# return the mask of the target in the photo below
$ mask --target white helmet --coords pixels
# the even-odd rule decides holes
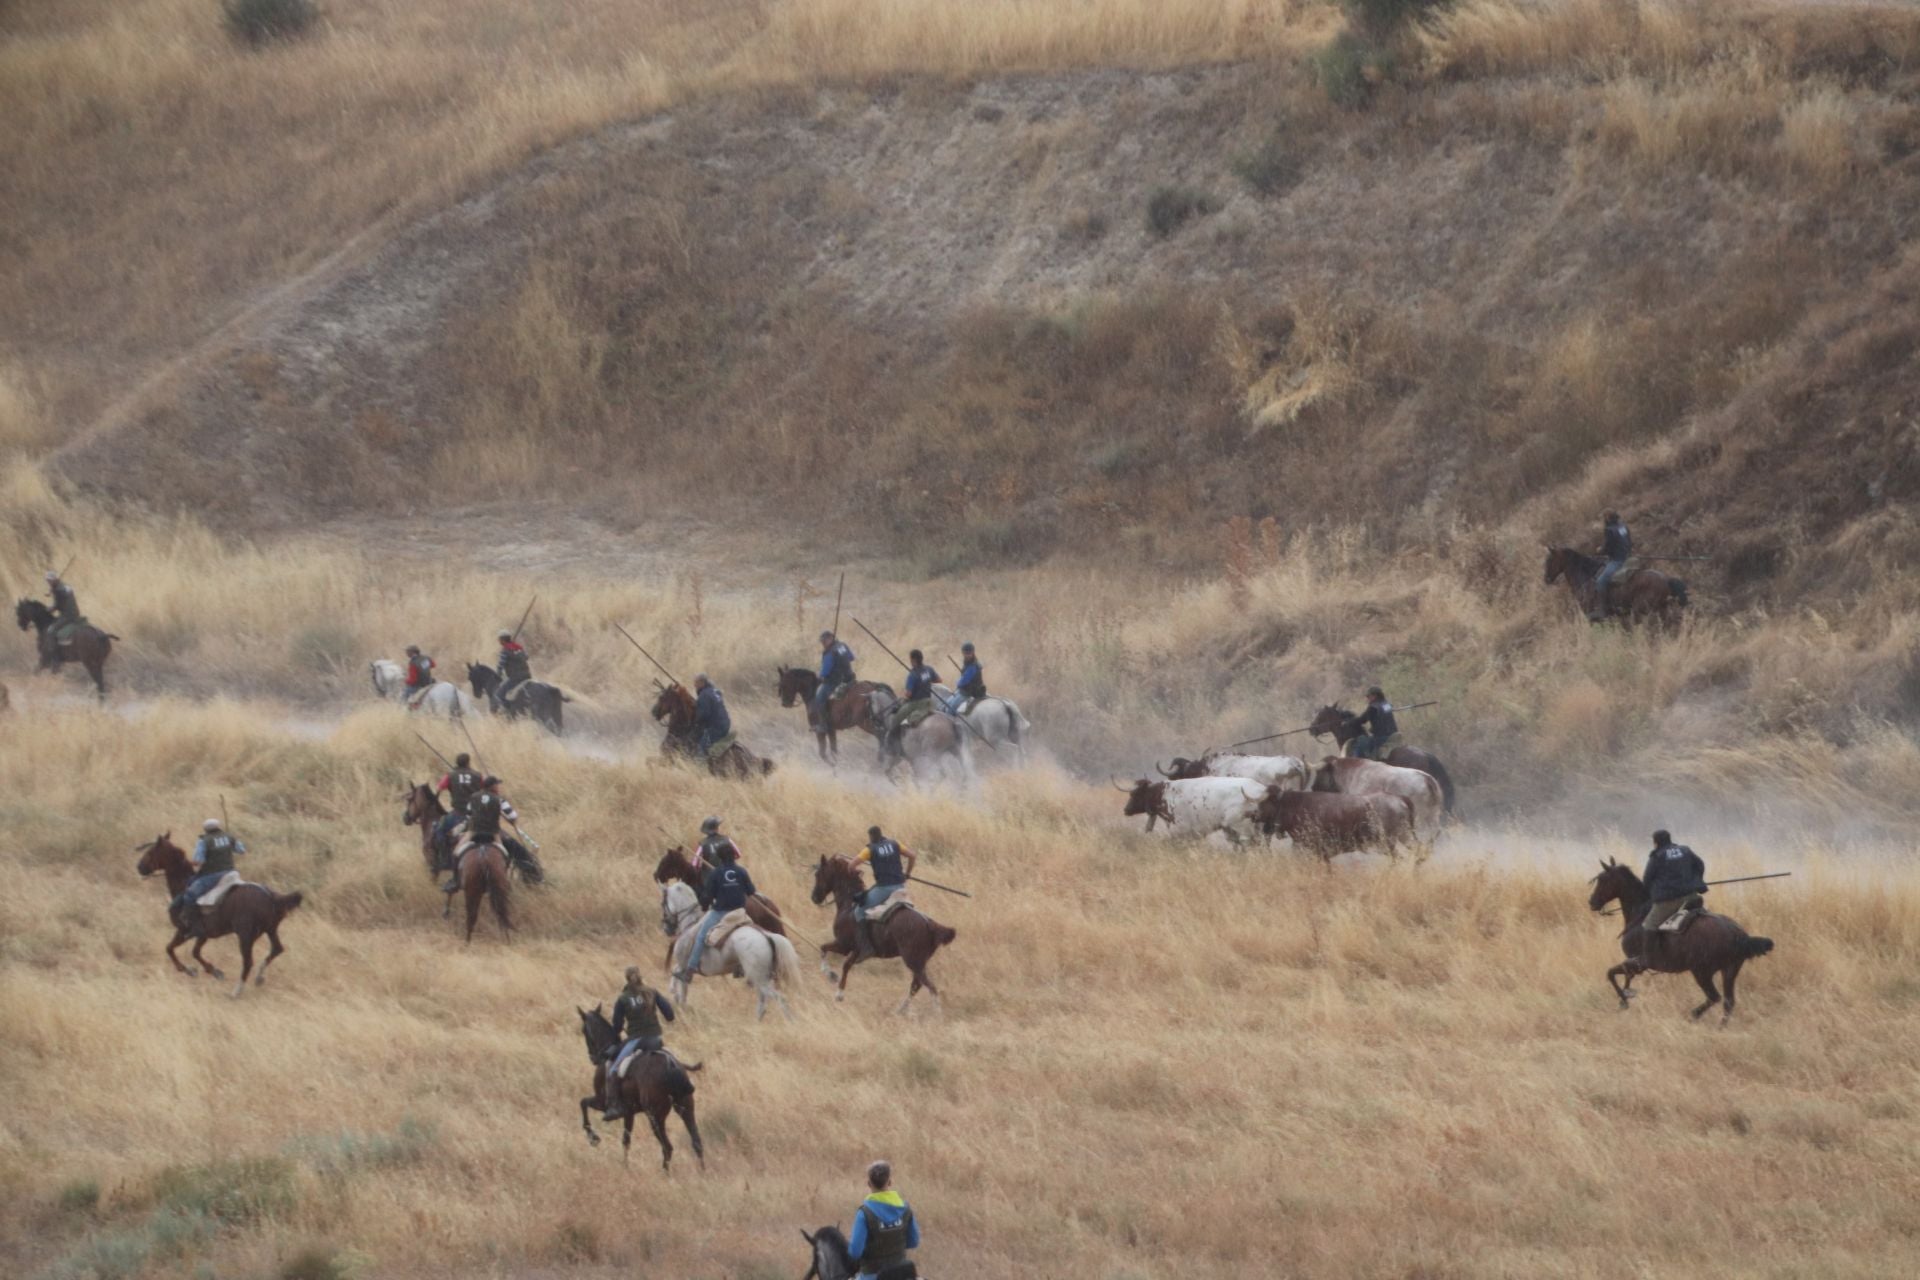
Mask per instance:
[[[49,583],[56,583],[60,581],[60,576],[58,572],[53,570],[49,570],[45,572],[45,580]]]
[[[218,831],[221,827],[221,823],[219,819],[215,818],[208,818],[203,824],[203,830],[209,833]]]

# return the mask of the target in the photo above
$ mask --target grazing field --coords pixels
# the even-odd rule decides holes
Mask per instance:
[[[1624,1014],[1603,985],[1615,925],[1586,911],[1586,879],[1600,853],[1636,856],[1639,840],[1479,826],[1448,835],[1428,865],[1343,864],[1330,874],[1282,850],[1234,856],[1122,830],[1113,796],[1051,770],[992,778],[976,794],[888,794],[795,766],[761,789],[581,758],[531,731],[482,731],[544,847],[555,886],[516,894],[521,933],[509,947],[488,931],[464,949],[439,912],[395,798],[423,754],[399,714],[369,708],[314,739],[244,706],[159,703],[130,718],[85,710],[15,719],[0,769],[8,810],[0,1076],[7,1094],[5,1248],[16,1269],[53,1275],[270,1274],[323,1253],[347,1275],[626,1273],[723,1277],[797,1274],[796,1229],[846,1217],[867,1159],[889,1155],[927,1226],[926,1268],[943,1276],[1622,1275],[1675,1266],[1702,1275],[1888,1276],[1914,1269],[1920,1138],[1911,1089],[1920,1022],[1910,960],[1920,942],[1920,888],[1904,858],[1804,837],[1749,844],[1688,830],[1717,876],[1791,867],[1789,886],[1721,889],[1715,902],[1778,946],[1747,968],[1732,1026],[1690,1023],[1691,982],[1662,977]],[[695,1060],[709,1161],[663,1178],[643,1127],[631,1169],[579,1134],[575,1101],[589,1085],[573,1007],[610,999],[628,962],[659,975],[655,822],[685,833],[710,809],[726,813],[758,881],[807,934],[824,932],[804,868],[878,821],[926,853],[928,874],[973,890],[973,901],[918,895],[960,938],[934,962],[946,1013],[889,1017],[906,983],[897,965],[857,970],[843,1006],[809,970],[792,1021],[753,1025],[739,984],[703,981],[669,1041]],[[251,848],[249,872],[306,898],[267,986],[231,1003],[226,984],[175,977],[160,958],[162,891],[133,877],[132,843],[214,812],[223,794]]]

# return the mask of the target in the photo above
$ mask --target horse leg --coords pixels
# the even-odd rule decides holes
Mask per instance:
[[[656,1104],[647,1107],[647,1117],[654,1135],[662,1150],[662,1164],[663,1172],[670,1173],[670,1164],[673,1152],[673,1148],[665,1126],[665,1111]],[[629,1114],[628,1119],[629,1137],[633,1117]]]
[[[849,955],[850,953],[842,949],[838,941],[822,944],[819,948],[819,959],[821,971],[825,979],[831,982],[837,977],[827,960],[828,953],[839,955]]]
[[[895,1012],[899,1016],[904,1016],[908,1014],[912,998],[921,988],[923,984],[923,976],[920,970],[916,968],[910,971],[912,975],[909,992]]]
[[[597,1096],[585,1097],[580,1100],[582,1127],[591,1146],[598,1146],[600,1139],[590,1122],[590,1108],[597,1106],[600,1100]]]
[[[465,943],[470,945],[472,935],[476,926],[480,908],[480,900],[483,890],[480,875],[475,875],[469,884],[465,886],[466,918],[466,926]]]
[[[688,1133],[693,1151],[702,1169],[704,1169],[704,1149],[702,1140],[699,1134],[695,1117],[694,1097],[691,1093],[674,1099],[671,1104],[675,1113],[679,1115]]]
[[[259,973],[255,980],[255,986],[263,986],[267,969],[275,958],[284,953],[285,949],[277,935],[277,926],[267,928],[266,934],[270,943],[270,949],[269,953],[262,962]]]
[[[1608,970],[1606,976],[1620,1002],[1620,1006],[1623,1010],[1629,1007],[1629,1003],[1635,994],[1629,989],[1632,978],[1639,969],[1631,962],[1624,962]],[[1618,975],[1626,975],[1626,986],[1618,981]]]
[[[1713,981],[1713,970],[1709,968],[1692,970],[1696,981],[1708,999],[1692,1011],[1691,1017],[1697,1020],[1710,1009],[1722,1001]]]
[[[185,932],[177,931],[166,948],[166,955],[177,971],[187,976],[197,976],[197,969],[188,968],[177,956],[176,949],[188,936]]]
[[[847,959],[839,976],[836,997],[836,1001],[845,1001],[847,979],[850,972],[857,962],[855,956],[850,954]]]
[[[97,700],[104,702],[107,692],[104,676],[104,661],[96,656],[84,661],[85,668],[95,684]]]
[[[231,995],[235,999],[239,998],[244,992],[248,977],[252,970],[253,946],[258,934],[248,930],[236,930],[236,935],[240,948],[243,966],[241,974]]]
[[[1744,960],[1736,959],[1722,970],[1721,974],[1724,990],[1722,1026],[1726,1025],[1731,1019],[1735,1005],[1735,984]]]
[[[224,972],[216,966],[202,954],[202,948],[210,939],[204,935],[196,939],[191,952],[193,958],[210,978],[217,980],[224,980]]]
[[[925,970],[925,963],[916,972],[917,979],[927,989],[933,1001],[936,1013],[944,1013],[943,1007],[939,992],[929,974]]]

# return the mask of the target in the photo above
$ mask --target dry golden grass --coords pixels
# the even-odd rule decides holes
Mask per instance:
[[[1583,907],[1594,854],[1635,848],[1474,829],[1451,836],[1427,866],[1304,867],[1291,856],[1187,849],[1122,829],[1113,795],[1048,772],[994,779],[978,796],[877,794],[792,768],[761,789],[576,758],[532,731],[488,732],[489,751],[545,845],[555,887],[517,897],[522,933],[510,948],[483,934],[468,951],[444,925],[393,797],[424,765],[405,718],[371,708],[314,742],[240,707],[160,703],[131,719],[89,711],[23,717],[0,751],[0,787],[12,798],[0,930],[11,980],[0,986],[0,1073],[13,1115],[0,1146],[5,1248],[19,1269],[66,1276],[144,1252],[156,1274],[271,1273],[304,1246],[350,1251],[369,1275],[542,1271],[772,1277],[797,1267],[795,1228],[846,1217],[867,1159],[889,1155],[927,1227],[927,1269],[947,1276],[1630,1275],[1655,1265],[1708,1275],[1887,1275],[1913,1269],[1916,1115],[1907,1085],[1920,1027],[1908,962],[1920,940],[1920,890],[1907,867],[1827,845],[1755,848],[1702,839],[1717,874],[1795,868],[1788,885],[1722,891],[1726,907],[1779,946],[1747,969],[1731,1029],[1689,1024],[1690,984],[1665,977],[1622,1015],[1601,983],[1613,930]],[[794,1022],[754,1025],[742,990],[704,982],[671,1043],[709,1065],[698,1081],[710,1162],[661,1178],[643,1130],[631,1171],[578,1134],[574,1101],[587,1087],[572,1006],[610,998],[627,962],[659,971],[654,822],[682,831],[709,809],[727,813],[757,879],[809,934],[821,929],[801,867],[878,820],[928,853],[928,871],[979,896],[925,903],[961,935],[935,965],[946,1014],[896,1022],[885,1013],[905,987],[898,969],[859,972],[842,1007],[809,971]],[[131,844],[213,812],[223,794],[251,848],[250,873],[306,897],[268,986],[230,1004],[225,985],[174,977],[160,956],[162,893],[133,879]],[[224,1177],[256,1189],[207,1235],[194,1219]]]

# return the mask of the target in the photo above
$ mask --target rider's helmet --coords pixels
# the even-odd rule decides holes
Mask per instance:
[[[701,831],[705,834],[711,834],[717,832],[721,824],[721,819],[717,816],[709,816],[701,823]]]
[[[419,646],[410,644],[405,649],[405,653],[410,656],[416,656],[420,654],[421,650]]]
[[[820,634],[820,642],[824,645],[832,643],[835,638],[834,632],[830,630],[823,630]]]
[[[488,774],[484,779],[482,784],[484,788],[491,788],[500,785],[501,779],[497,776]]]
[[[961,650],[962,654],[971,654],[975,652],[975,646],[971,641],[962,643]]]
[[[51,584],[58,583],[60,580],[59,572],[52,570],[45,571],[45,580]]]
[[[208,818],[203,824],[203,830],[208,833],[218,832],[222,826],[220,820],[216,818]]]
[[[511,641],[513,637],[513,633],[508,630],[502,629],[498,634],[497,638],[502,641]]]

